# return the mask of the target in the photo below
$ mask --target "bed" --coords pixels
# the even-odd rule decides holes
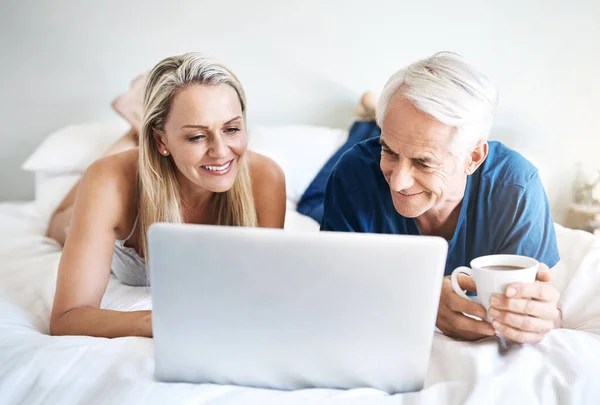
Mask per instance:
[[[556,226],[562,260],[555,269],[556,283],[562,294],[565,328],[552,331],[540,344],[517,346],[502,355],[495,340],[489,339],[474,343],[455,341],[435,332],[425,388],[419,392],[393,395],[367,388],[349,390],[309,389],[294,391],[281,391],[231,386],[159,383],[153,379],[153,339],[131,337],[115,339],[83,337],[54,337],[48,335],[49,318],[61,251],[53,241],[43,236],[50,204],[42,198],[43,180],[36,175],[36,201],[0,203],[0,404],[185,403],[220,405],[231,404],[290,404],[303,403],[350,404],[451,404],[513,403],[534,404],[599,404],[600,397],[600,239],[588,233]],[[151,309],[150,290],[145,287],[128,287],[111,278],[101,307],[119,310]],[[290,231],[317,232],[318,224],[294,211],[295,200],[290,198],[285,228]],[[288,183],[288,196],[294,196],[310,179],[312,172],[302,176],[289,172],[299,169],[291,156],[278,156],[287,177],[298,180]],[[270,142],[261,148],[277,159],[276,147]],[[314,167],[318,167],[328,155],[329,151],[315,158]],[[337,140],[328,139],[333,149],[345,135],[336,132]]]

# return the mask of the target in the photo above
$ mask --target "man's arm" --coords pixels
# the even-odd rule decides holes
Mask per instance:
[[[536,171],[529,180],[522,192],[515,207],[512,219],[508,224],[500,224],[507,226],[503,239],[496,254],[516,254],[531,257],[537,260],[541,263],[545,263],[549,268],[553,268],[559,261],[559,254],[554,225],[548,200],[541,181]]]
[[[339,165],[333,171],[327,182],[324,199],[324,203],[323,216],[320,229],[322,231],[359,232],[364,231],[360,225],[356,208],[352,203],[352,196],[346,189],[343,183],[343,179],[338,172]]]
[[[538,343],[550,330],[562,326],[562,313],[560,309],[560,293],[552,284],[552,277],[549,267],[554,267],[559,260],[559,255],[554,226],[548,201],[540,179],[536,171],[529,181],[522,194],[517,206],[514,218],[498,253],[517,254],[532,257],[541,262],[535,283],[516,283],[508,286],[504,294],[491,297],[490,315],[494,320],[493,325],[496,330],[509,339],[523,343]]]

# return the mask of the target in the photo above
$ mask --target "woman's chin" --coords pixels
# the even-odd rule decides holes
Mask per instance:
[[[213,178],[205,178],[202,186],[208,190],[215,193],[221,193],[229,191],[233,186],[235,182],[236,177],[234,173],[230,173],[222,177]]]

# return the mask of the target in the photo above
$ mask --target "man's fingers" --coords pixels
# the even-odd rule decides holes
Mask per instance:
[[[552,281],[552,274],[549,269],[547,265],[540,263],[539,266],[538,271],[536,275],[536,280],[542,282],[546,282],[548,283]]]
[[[458,283],[462,290],[476,292],[476,285],[473,279],[467,275],[463,273],[459,273],[457,279]]]
[[[448,318],[449,321],[455,329],[465,334],[472,334],[484,336],[494,336],[495,332],[494,328],[488,322],[475,320],[467,317],[461,313],[455,313]]]
[[[482,321],[478,321],[467,317],[462,312],[483,318],[487,315],[485,309],[479,304],[460,296],[453,291],[449,276],[445,277],[443,282],[436,324],[441,331],[446,335],[455,338],[467,340],[475,340],[494,335],[495,331],[489,323]],[[469,289],[474,288],[474,281],[466,276],[459,281],[461,288]]]
[[[536,282],[532,283],[516,283],[508,286],[505,291],[505,296],[512,298],[523,298],[549,302],[557,302],[560,296],[560,294],[557,289],[550,284],[541,282]]]
[[[553,321],[507,311],[501,311],[493,308],[490,312],[490,316],[495,320],[503,324],[522,331],[538,333],[546,333],[553,329]]]
[[[487,314],[483,306],[479,304],[468,299],[462,297],[454,293],[448,299],[446,303],[450,310],[454,312],[461,313],[465,313],[471,315],[477,316],[481,318],[485,318]]]
[[[546,334],[541,333],[527,332],[528,331],[519,330],[495,320],[492,325],[502,336],[514,342],[521,343],[529,343],[531,344],[540,342]]]
[[[493,336],[495,332],[494,328],[489,323],[482,321],[477,321],[469,318],[460,313],[455,313],[446,308],[445,307],[445,312],[439,314],[437,325],[440,330],[447,336],[471,341]]]
[[[552,304],[552,303],[528,299],[514,298],[510,298],[500,295],[494,295],[490,300],[490,310],[493,309],[528,315],[547,320],[555,320],[559,315],[559,311],[557,306]]]

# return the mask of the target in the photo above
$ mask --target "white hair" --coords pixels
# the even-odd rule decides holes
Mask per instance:
[[[410,65],[396,72],[387,82],[378,101],[376,115],[376,122],[381,128],[389,101],[398,91],[418,109],[430,115],[442,123],[456,128],[453,138],[451,148],[452,153],[461,155],[475,148],[478,142],[487,140],[491,128],[498,99],[497,90],[487,77],[470,65],[459,55],[449,52],[440,52]]]

